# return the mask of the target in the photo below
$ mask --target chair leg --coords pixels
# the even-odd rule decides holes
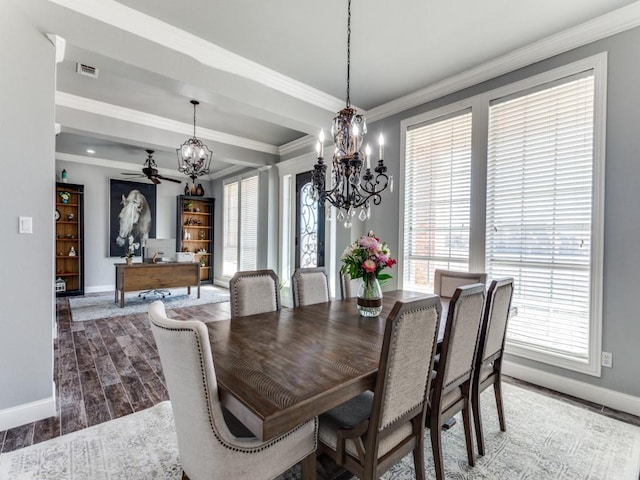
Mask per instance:
[[[444,470],[441,440],[440,420],[440,416],[437,415],[431,418],[430,425],[430,433],[434,463],[434,467],[436,475],[436,480],[445,480]]]
[[[464,427],[466,445],[468,460],[469,465],[473,467],[475,465],[473,445],[472,435],[471,412],[471,406],[469,403],[468,398],[465,402],[465,405],[462,410],[463,423]]]
[[[413,453],[415,476],[416,480],[425,480],[425,474],[424,451],[424,429],[421,429],[421,431],[416,437],[416,444]]]
[[[504,415],[501,382],[501,377],[499,376],[495,379],[494,386],[494,391],[498,413],[499,422],[500,426],[500,430],[504,432],[506,431],[506,424]]]
[[[471,399],[475,430],[476,438],[478,449],[479,455],[484,456],[485,454],[485,447],[484,442],[482,422],[481,415],[480,396],[481,392],[474,388]]]
[[[316,480],[317,465],[316,464],[316,452],[315,450],[301,461],[302,480]]]

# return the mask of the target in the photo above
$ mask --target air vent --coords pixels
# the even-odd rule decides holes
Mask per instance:
[[[98,78],[99,69],[95,67],[84,64],[78,63],[76,65],[76,72],[81,75],[88,76],[94,78]]]

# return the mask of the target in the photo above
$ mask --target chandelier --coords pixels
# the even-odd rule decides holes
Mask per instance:
[[[210,168],[212,153],[209,149],[203,142],[196,138],[196,106],[200,103],[194,99],[189,102],[193,105],[193,137],[187,140],[177,149],[178,165],[178,170],[192,179],[192,183],[195,183],[195,179],[200,176],[206,175],[210,172]]]
[[[350,105],[350,51],[351,29],[351,0],[348,1],[347,44],[347,74],[346,107],[338,112],[332,123],[331,132],[335,144],[329,188],[325,190],[327,181],[326,174],[327,166],[324,162],[324,131],[321,130],[317,147],[318,160],[314,167],[312,178],[315,199],[322,204],[327,202],[338,209],[337,218],[347,228],[351,227],[353,218],[359,208],[358,218],[363,221],[371,217],[370,202],[379,205],[382,199],[380,194],[392,183],[387,174],[387,168],[383,162],[384,148],[384,137],[380,135],[377,161],[372,169],[371,149],[367,144],[363,150],[364,136],[367,132],[366,118]]]

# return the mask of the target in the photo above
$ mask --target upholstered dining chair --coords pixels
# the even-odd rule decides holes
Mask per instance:
[[[444,480],[444,466],[441,441],[441,427],[455,414],[462,411],[463,424],[469,465],[474,466],[474,455],[472,437],[471,412],[471,394],[475,354],[477,348],[482,320],[485,292],[484,284],[477,283],[457,288],[449,304],[448,314],[444,337],[442,342],[438,367],[429,400],[427,415],[427,422],[430,432],[436,476],[437,480]]]
[[[215,370],[206,325],[201,321],[178,321],[167,318],[162,301],[155,301],[149,307],[150,324],[156,342],[173,411],[178,443],[179,456],[183,469],[183,479],[199,480],[204,479],[244,479],[248,480],[271,479],[282,473],[297,463],[302,462],[303,479],[315,479],[315,454],[317,443],[318,419],[313,419],[270,441],[263,442],[254,437],[240,422],[220,405]]]
[[[292,285],[293,301],[294,307],[326,302],[330,301],[328,277],[325,267],[317,267],[315,268],[300,268],[295,271],[292,277]]]
[[[501,384],[502,372],[502,362],[507,325],[514,290],[513,279],[509,277],[492,281],[487,293],[484,315],[476,361],[472,392],[472,403],[477,444],[479,455],[485,455],[485,449],[481,417],[480,394],[493,384],[498,414],[499,423],[501,431],[506,431],[506,425],[504,415]]]
[[[244,271],[237,272],[230,281],[230,296],[231,318],[241,317],[245,316],[274,311],[279,311],[281,307],[279,279],[276,273],[272,270]]]
[[[476,283],[486,284],[487,278],[487,273],[480,273],[466,272],[437,269],[434,273],[434,293],[442,297],[449,298],[453,297],[456,289],[461,286]]]
[[[426,406],[426,396],[429,391],[441,309],[439,298],[431,295],[407,302],[396,302],[386,321],[379,367],[374,392],[368,391],[352,399],[320,416],[319,445],[318,451],[329,455],[336,463],[361,479],[369,480],[377,478],[407,454],[412,451],[417,479],[424,480],[424,426]]]
[[[359,285],[360,279],[352,279],[348,273],[344,273],[340,272],[340,284],[341,298],[344,299],[351,298],[356,296]]]

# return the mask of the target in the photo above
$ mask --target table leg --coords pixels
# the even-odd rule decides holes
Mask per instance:
[[[197,289],[197,298],[200,299],[200,284],[198,284]]]
[[[124,290],[121,290],[120,293],[120,300],[119,304],[120,308],[123,308],[124,306],[124,294],[125,294]]]
[[[188,286],[187,289],[188,296],[189,295],[191,294],[191,286]]]

